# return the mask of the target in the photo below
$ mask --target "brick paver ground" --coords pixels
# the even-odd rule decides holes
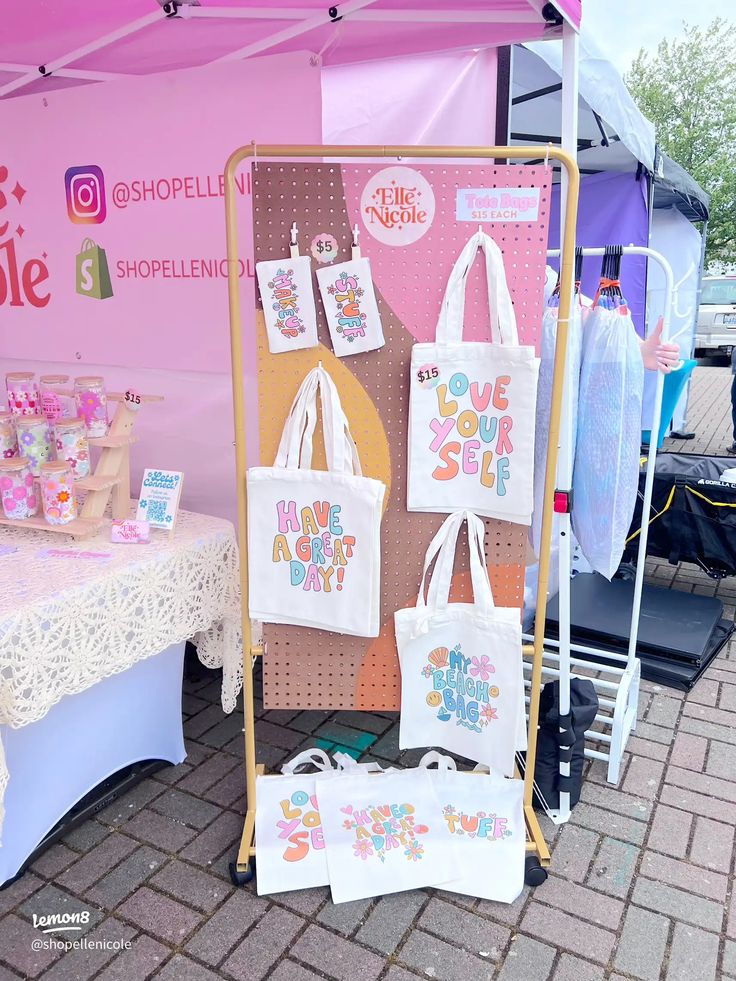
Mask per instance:
[[[553,854],[549,880],[508,907],[429,889],[334,907],[325,888],[258,898],[253,887],[235,890],[226,867],[236,852],[245,806],[240,713],[226,719],[219,707],[219,680],[213,676],[186,683],[183,704],[189,758],[151,777],[45,853],[21,879],[0,894],[0,981],[21,977],[134,981],[154,976],[164,981],[259,981],[267,977],[279,981],[417,981],[602,981],[702,981],[736,979],[736,900],[733,853],[736,818],[736,642],[720,656],[689,695],[643,682],[638,731],[630,742],[617,790],[606,783],[603,763],[589,765],[581,799],[569,824],[560,829],[542,821]],[[271,769],[318,740],[348,739],[358,731],[371,734],[370,756],[385,762],[415,763],[415,754],[398,754],[396,715],[266,711],[257,703],[259,757]],[[31,949],[41,935],[32,925],[33,913],[90,912],[85,938],[131,942],[130,949],[59,952]],[[736,582],[714,583],[695,567],[650,563],[650,579],[686,590],[720,595],[730,616],[734,616]]]

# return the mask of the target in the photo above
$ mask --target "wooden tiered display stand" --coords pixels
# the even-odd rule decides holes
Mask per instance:
[[[130,516],[131,499],[130,494],[130,446],[138,440],[132,433],[140,405],[133,406],[121,393],[108,393],[108,402],[117,402],[117,407],[107,435],[100,437],[88,437],[89,446],[101,448],[100,456],[93,473],[74,482],[75,491],[86,492],[78,518],[64,525],[50,525],[42,515],[24,519],[10,519],[0,516],[0,525],[35,529],[64,534],[80,539],[94,535],[105,522],[105,513],[111,500],[111,511],[113,520],[124,520]],[[153,395],[140,395],[141,403],[163,401],[163,396]],[[58,394],[70,395],[74,393],[58,391]]]

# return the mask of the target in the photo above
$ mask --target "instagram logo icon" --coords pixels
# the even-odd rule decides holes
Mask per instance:
[[[95,165],[72,167],[65,171],[65,184],[68,218],[75,224],[98,224],[104,222],[106,215],[106,208],[104,178],[101,168]]]

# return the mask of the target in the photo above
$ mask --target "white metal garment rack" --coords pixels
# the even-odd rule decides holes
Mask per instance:
[[[664,373],[657,371],[650,441],[648,451],[628,651],[626,655],[570,643],[570,586],[572,562],[570,514],[559,514],[557,527],[559,567],[559,640],[545,638],[543,673],[546,680],[558,678],[560,683],[560,715],[569,714],[571,669],[577,669],[581,677],[590,677],[599,697],[599,712],[595,717],[596,727],[586,733],[585,756],[608,763],[607,780],[615,785],[618,781],[622,756],[628,737],[636,727],[641,667],[636,655],[651,503],[661,415]],[[568,491],[572,484],[571,385],[565,384],[558,462],[557,488]],[[645,247],[629,246],[623,248],[623,255],[643,256],[658,263],[663,270],[665,282],[662,338],[665,343],[669,336],[673,295],[673,274],[670,264],[660,253]],[[570,794],[561,791],[558,809],[548,812],[555,823],[564,823],[570,818]],[[606,248],[583,248],[583,257],[603,256]],[[570,776],[570,762],[560,762],[560,776]],[[526,689],[530,688],[530,666],[525,661]],[[599,663],[600,656],[616,662],[616,666]],[[548,250],[548,257],[559,257],[559,250]],[[570,374],[570,350],[568,346],[567,380]]]

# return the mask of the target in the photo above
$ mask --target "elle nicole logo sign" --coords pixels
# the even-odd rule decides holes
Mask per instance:
[[[366,184],[361,197],[361,215],[366,228],[376,240],[390,246],[403,246],[418,241],[429,229],[435,216],[435,203],[434,194],[428,181],[418,172],[408,167],[395,166],[381,170],[370,178]]]

